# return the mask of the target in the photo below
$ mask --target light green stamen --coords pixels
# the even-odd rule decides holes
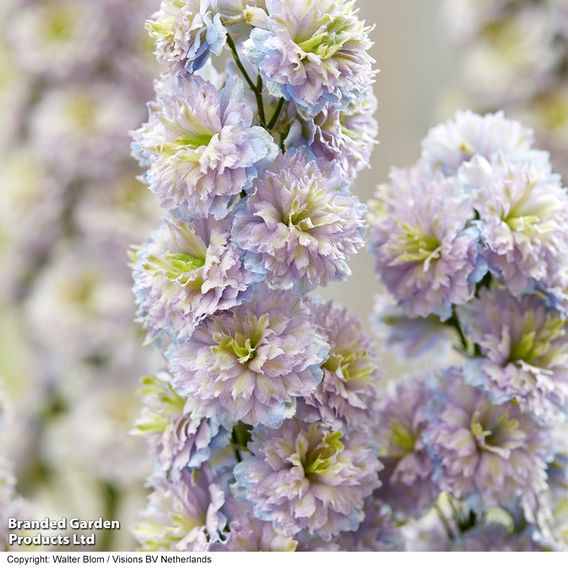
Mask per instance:
[[[432,261],[437,260],[440,255],[440,242],[434,235],[426,235],[407,224],[403,224],[402,228],[404,232],[404,252],[396,258],[396,262],[424,262],[427,270]]]
[[[509,359],[510,362],[514,362],[523,361],[529,364],[546,367],[548,362],[555,354],[555,350],[552,344],[556,339],[562,336],[565,332],[564,322],[560,318],[548,315],[543,325],[537,328],[535,315],[529,312],[525,316],[523,324],[523,331],[519,339],[512,344]]]
[[[329,472],[334,463],[333,459],[335,455],[343,450],[345,445],[339,440],[343,437],[341,432],[332,432],[327,434],[321,442],[313,449],[308,452],[303,460],[304,472],[308,476],[324,475]]]
[[[391,422],[390,442],[391,446],[398,448],[404,452],[404,454],[412,453],[414,451],[416,440],[414,435],[410,428],[400,420],[396,420]]]
[[[250,313],[249,317],[247,329],[252,330],[248,333],[240,332],[235,333],[234,336],[224,337],[218,341],[218,345],[212,348],[217,352],[227,352],[233,354],[237,359],[240,364],[245,365],[251,362],[255,357],[256,351],[265,335],[267,329],[269,325],[269,319],[268,315],[264,315],[258,318]]]
[[[333,373],[339,373],[347,381],[357,380],[364,381],[369,377],[373,369],[371,364],[364,365],[367,355],[365,350],[358,351],[354,350],[344,352],[338,351],[331,353],[329,357],[322,367],[327,370]]]
[[[149,255],[147,262],[143,267],[145,270],[154,274],[163,274],[168,280],[177,282],[184,286],[189,284],[193,280],[190,275],[193,271],[205,265],[205,259],[200,257],[196,257],[183,252],[165,254],[162,258],[156,255]]]

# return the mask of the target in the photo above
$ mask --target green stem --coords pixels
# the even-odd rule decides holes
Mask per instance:
[[[244,66],[241,61],[236,48],[234,41],[231,36],[227,33],[227,43],[232,53],[236,63],[244,78],[251,89],[256,93],[256,86],[248,74]]]
[[[458,318],[457,313],[454,306],[452,309],[452,313],[451,317],[447,320],[447,324],[453,327],[457,332],[462,346],[465,352],[469,351],[468,350],[468,341],[464,333]]]
[[[251,427],[240,421],[239,421],[233,429],[231,436],[231,440],[238,462],[242,461],[242,456],[241,452],[247,450],[248,443],[251,438]]]
[[[275,110],[273,115],[268,124],[268,129],[271,130],[274,128],[277,122],[284,104],[284,100],[285,99],[281,98],[278,103],[277,107]]]
[[[238,440],[237,431],[237,427],[235,426],[231,434],[231,444],[235,452],[235,454],[236,458],[239,463],[242,461],[242,458],[240,450],[240,445]]]
[[[264,107],[264,102],[262,97],[263,85],[262,79],[260,75],[258,76],[256,85],[252,80],[242,62],[238,53],[236,46],[232,38],[228,33],[227,38],[227,43],[237,66],[248,85],[255,95],[261,126],[268,130],[269,128],[266,123],[266,119]]]
[[[263,100],[262,96],[263,84],[261,76],[260,77],[260,73],[257,78],[257,83],[256,87],[255,94],[259,115],[260,121],[262,126],[268,129],[266,123],[266,119]]]

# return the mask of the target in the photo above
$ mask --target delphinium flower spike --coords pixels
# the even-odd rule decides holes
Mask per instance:
[[[156,85],[156,100],[149,105],[150,118],[133,136],[133,152],[147,172],[142,177],[165,209],[162,223],[132,256],[138,314],[151,342],[163,352],[168,371],[143,379],[145,409],[136,430],[147,435],[157,467],[149,482],[152,493],[141,523],[134,530],[144,550],[272,550],[317,549],[346,533],[345,547],[382,549],[399,540],[389,512],[374,497],[382,468],[373,439],[377,391],[382,375],[371,340],[348,310],[307,295],[319,287],[348,278],[350,258],[364,245],[365,208],[349,190],[357,172],[368,164],[376,133],[370,29],[360,18],[353,2],[320,0],[279,1],[209,0],[166,0],[146,24],[165,69]],[[380,519],[381,527],[374,531],[373,520]],[[368,509],[370,523],[362,525]]]

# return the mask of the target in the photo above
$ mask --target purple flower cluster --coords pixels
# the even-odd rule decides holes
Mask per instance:
[[[283,427],[276,430],[261,428],[255,430],[249,448],[251,455],[234,468],[236,493],[252,503],[255,514],[259,519],[269,521],[286,535],[293,536],[304,530],[327,541],[342,531],[355,531],[363,518],[364,501],[380,484],[378,474],[382,466],[373,454],[373,449],[365,440],[363,435],[356,433],[343,437],[341,432],[321,423],[308,424],[296,419],[286,421]]]
[[[389,184],[380,186],[371,210],[372,242],[378,275],[392,298],[378,298],[376,322],[391,344],[401,346],[407,357],[431,356],[433,371],[391,386],[391,392],[379,399],[375,429],[384,470],[376,496],[389,505],[404,529],[409,550],[512,550],[567,549],[562,508],[566,502],[566,426],[568,419],[566,275],[565,258],[568,247],[568,198],[559,176],[552,172],[547,154],[533,148],[532,132],[500,113],[483,117],[464,111],[447,123],[433,128],[424,140],[422,157],[413,168],[392,171]],[[454,350],[438,348],[453,343]]]
[[[423,143],[423,156],[415,166],[406,170],[392,170],[390,184],[380,187],[373,208],[372,247],[377,259],[377,271],[383,283],[408,316],[425,318],[433,314],[445,320],[450,319],[452,306],[462,305],[471,300],[480,281],[490,276],[503,281],[510,293],[517,297],[538,289],[560,303],[564,300],[565,271],[562,251],[568,250],[568,236],[563,229],[568,218],[568,198],[559,177],[551,172],[547,154],[533,149],[531,132],[518,123],[506,120],[502,114],[479,116],[467,112],[457,114],[452,121],[432,129]]]
[[[236,0],[165,0],[147,24],[157,58],[167,68],[157,83],[148,121],[133,134],[133,153],[145,170],[143,179],[166,211],[161,224],[131,256],[139,318],[153,343],[164,353],[168,371],[143,380],[144,410],[135,431],[147,435],[157,468],[149,481],[152,494],[136,535],[144,550],[293,550],[300,546],[315,549],[346,533],[345,548],[381,549],[396,541],[399,534],[379,501],[372,501],[382,467],[372,437],[378,385],[382,375],[370,338],[362,331],[360,322],[345,309],[306,295],[314,289],[349,277],[349,259],[364,246],[365,208],[349,190],[358,171],[368,165],[377,132],[369,31],[349,1],[244,2]],[[231,60],[222,71],[215,68],[214,56],[224,54]]]

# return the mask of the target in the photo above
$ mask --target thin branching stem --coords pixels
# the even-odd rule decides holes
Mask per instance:
[[[262,94],[263,86],[262,78],[261,78],[260,73],[257,78],[257,83],[255,93],[256,100],[259,113],[260,122],[262,126],[268,129],[266,123],[266,119]]]
[[[455,307],[452,308],[452,313],[451,317],[446,322],[453,327],[457,331],[463,350],[467,353],[469,345],[466,337],[461,326]]]
[[[281,98],[278,103],[273,115],[268,124],[268,129],[271,130],[274,128],[277,122],[283,107],[284,103],[285,102],[283,98]]]
[[[234,41],[228,33],[227,35],[227,43],[232,53],[234,59],[238,67],[247,83],[252,90],[256,93],[256,86],[253,81],[252,81],[240,59]]]
[[[279,102],[277,111],[270,121],[270,125],[267,124],[264,106],[263,93],[263,82],[261,77],[259,74],[255,84],[248,73],[241,60],[234,42],[231,36],[227,33],[227,43],[237,66],[244,78],[246,82],[255,95],[258,111],[260,124],[267,130],[271,130],[275,125],[281,110],[284,101]]]

